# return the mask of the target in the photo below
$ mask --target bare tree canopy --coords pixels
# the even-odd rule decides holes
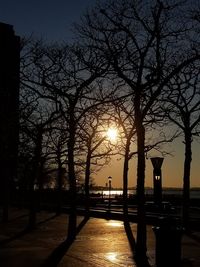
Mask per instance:
[[[132,94],[132,103],[134,111],[136,136],[137,136],[137,154],[138,158],[137,177],[138,219],[137,239],[136,248],[136,258],[145,261],[146,257],[146,232],[144,202],[145,162],[145,152],[146,122],[150,119],[156,123],[156,117],[160,111],[160,104],[159,99],[161,99],[163,90],[170,81],[176,75],[185,67],[191,63],[200,59],[199,48],[196,44],[196,37],[194,40],[195,26],[188,13],[189,1],[162,1],[158,0],[150,1],[145,0],[141,1],[133,1],[129,0],[119,1],[115,0],[100,4],[83,16],[82,23],[76,26],[79,37],[82,42],[96,53],[109,62],[109,69],[110,73],[115,73],[117,78],[122,80],[125,84],[124,88],[127,92]]]

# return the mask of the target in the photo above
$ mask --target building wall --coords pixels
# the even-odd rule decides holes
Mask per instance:
[[[1,197],[1,201],[5,207],[5,209],[8,204],[9,196],[9,189],[16,174],[17,161],[18,143],[18,124],[19,94],[19,80],[20,58],[20,38],[14,34],[13,26],[8,24],[0,23],[0,169]]]

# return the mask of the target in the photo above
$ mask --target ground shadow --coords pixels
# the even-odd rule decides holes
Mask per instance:
[[[15,240],[20,238],[29,233],[30,233],[30,230],[26,229],[23,230],[12,236],[1,241],[0,242],[0,247],[1,247],[7,244],[8,243],[9,243]]]
[[[181,262],[181,267],[193,267],[194,266],[191,260],[189,259],[182,259]]]
[[[20,219],[27,217],[28,217],[28,213],[27,213],[20,215],[16,215],[16,217],[14,217],[8,220],[9,221],[5,223],[8,223],[13,222]],[[2,222],[2,223],[6,224],[3,222]]]
[[[45,261],[42,267],[53,267],[57,266],[62,259],[63,257],[66,253],[74,241],[74,239],[67,238],[64,242],[63,242],[56,248],[53,251]],[[87,222],[90,219],[87,217],[85,217],[78,226],[76,231],[76,235],[78,234]]]
[[[188,236],[197,242],[200,243],[200,236],[199,236],[194,233],[187,233],[186,235]]]
[[[17,233],[10,237],[0,241],[0,247],[5,245],[24,236],[25,236],[25,235],[30,233],[36,229],[37,229],[37,227],[34,229],[30,229],[29,227],[25,226],[25,228],[21,231]],[[40,225],[45,223],[55,218],[56,217],[58,216],[56,215],[54,215],[50,217],[37,223],[37,225]],[[23,215],[19,216],[9,221],[10,222],[17,221],[15,220],[20,219],[24,217],[26,217],[29,215]]]
[[[129,221],[127,220],[124,221],[124,226],[125,230],[129,243],[130,246],[132,251],[133,257],[135,256],[135,239],[132,232]]]
[[[126,217],[124,221],[124,226],[125,230],[129,243],[130,247],[132,251],[132,254],[133,258],[135,261],[137,267],[151,267],[151,266],[148,261],[147,258],[143,259],[144,258],[140,259],[142,258],[136,258],[136,254],[135,253],[136,249],[136,245],[135,238],[134,238],[130,224],[130,223]]]
[[[59,216],[59,215],[56,214],[51,216],[50,217],[38,222],[37,225],[40,225],[45,223],[49,221],[54,219],[55,218]]]

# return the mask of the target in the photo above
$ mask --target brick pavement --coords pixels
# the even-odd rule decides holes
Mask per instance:
[[[23,213],[16,210],[12,213],[12,217],[8,224],[0,224],[0,267],[35,267],[42,266],[53,252],[60,247],[60,244],[66,239],[67,231],[67,215],[63,214],[59,216],[45,212],[38,215],[38,228],[32,232],[28,233],[23,232],[25,226],[28,218],[26,212]],[[99,267],[104,266],[108,267],[117,266],[136,266],[131,248],[125,231],[123,222],[98,218],[91,218],[83,226],[76,239],[71,246],[64,248],[62,256],[55,266],[64,267]],[[198,233],[196,233],[192,236],[188,236],[184,235],[182,239],[182,267],[200,267],[200,245]],[[151,226],[147,226],[147,244],[149,261],[153,267],[155,264],[155,237]],[[136,235],[136,224],[132,223],[131,228],[134,238]],[[83,217],[78,217],[78,223],[82,222]]]

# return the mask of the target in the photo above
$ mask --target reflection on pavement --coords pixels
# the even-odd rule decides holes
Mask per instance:
[[[106,257],[109,261],[113,262],[113,263],[117,261],[117,253],[113,252],[108,252],[110,253],[106,253]]]
[[[123,227],[123,223],[124,222],[111,220],[107,222],[108,227],[109,226],[116,227]]]
[[[126,267],[124,266],[129,267],[136,267],[133,257],[131,253],[122,253],[111,252],[104,254],[105,259],[109,261],[117,266]]]

